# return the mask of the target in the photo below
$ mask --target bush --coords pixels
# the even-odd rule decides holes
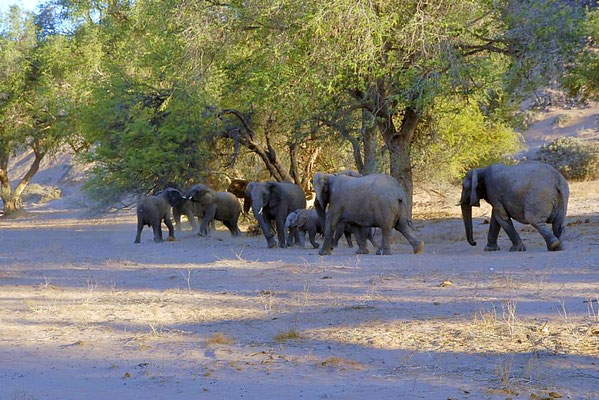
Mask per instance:
[[[55,186],[47,185],[42,185],[33,183],[35,184],[29,184],[25,189],[22,196],[22,201],[31,201],[35,203],[42,204],[46,203],[52,200],[60,199],[62,195],[61,190]]]
[[[569,180],[577,180],[581,181],[599,179],[599,144],[586,142],[576,138],[563,137],[559,138],[548,144],[541,147],[533,159],[549,164],[562,173],[565,178]]]

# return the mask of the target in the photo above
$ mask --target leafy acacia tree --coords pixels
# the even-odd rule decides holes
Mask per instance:
[[[79,73],[80,59],[73,45],[66,36],[59,34],[49,34],[43,29],[45,25],[35,24],[35,16],[16,7],[12,7],[1,23],[0,42],[0,180],[1,190],[0,194],[4,204],[4,213],[8,214],[22,207],[21,196],[26,187],[39,168],[42,158],[55,151],[77,133],[66,122],[70,116],[73,96],[76,87],[68,81],[74,74]],[[10,157],[16,152],[30,150],[33,158],[28,170],[15,187],[11,186],[8,169]]]
[[[566,3],[549,0],[525,1],[466,1],[444,0],[439,1],[415,0],[369,1],[337,0],[321,4],[310,18],[305,31],[310,43],[312,63],[328,83],[326,89],[340,97],[352,98],[348,109],[361,108],[371,114],[386,146],[389,156],[390,173],[401,183],[410,199],[412,194],[412,148],[421,125],[427,118],[434,118],[439,100],[459,102],[463,99],[478,103],[488,120],[501,121],[525,89],[542,83],[554,66],[565,62],[564,55],[578,44],[577,27],[581,13]]]

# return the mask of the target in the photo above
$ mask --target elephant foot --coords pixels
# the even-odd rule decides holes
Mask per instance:
[[[390,250],[391,249],[381,248],[379,247],[376,252],[377,255],[390,255],[392,254]]]
[[[139,244],[140,243],[140,239],[139,241],[138,239],[134,241],[134,244]]]
[[[422,252],[424,247],[424,242],[422,241],[420,241],[417,246],[413,247],[413,250],[414,254],[418,254]]]
[[[167,240],[167,241],[172,242],[176,241],[175,237],[169,236]]]
[[[500,249],[500,247],[496,244],[487,244],[485,248],[484,247],[484,251],[488,252],[495,251],[499,251]]]
[[[157,243],[161,243],[164,241],[161,239],[154,239],[154,242]]]
[[[331,255],[332,253],[331,249],[321,249],[318,254],[322,256],[325,255]]]
[[[369,254],[369,250],[366,248],[358,248],[358,250],[356,250],[355,254]],[[379,254],[378,252],[377,250],[377,254]]]
[[[273,248],[277,247],[277,241],[271,238],[269,239],[267,239],[267,244],[268,248]]]
[[[556,239],[556,240],[547,245],[548,250],[551,251],[559,251],[563,250],[563,247],[561,242],[559,241],[561,240]]]
[[[288,245],[284,242],[280,242],[279,245],[280,248],[285,248],[290,247],[292,246],[286,246]]]
[[[513,245],[511,246],[510,251],[511,252],[517,252],[526,251],[526,248],[524,244],[522,243],[518,243],[520,244]]]
[[[313,248],[316,249],[320,247],[320,245],[318,244],[313,244]]]

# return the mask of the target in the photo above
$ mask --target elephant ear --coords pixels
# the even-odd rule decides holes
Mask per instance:
[[[302,228],[308,223],[310,214],[307,210],[301,210],[303,211],[298,211],[298,217],[297,224],[298,228]]]
[[[478,197],[477,191],[478,185],[478,172],[475,168],[472,172],[471,181],[470,205],[471,206],[476,206],[476,207],[480,206],[480,201]]]
[[[267,187],[270,193],[269,199],[268,203],[269,207],[275,207],[279,205],[281,201],[281,195],[279,187],[277,182],[267,182]]]
[[[329,175],[325,174],[319,172],[314,175],[313,181],[313,185],[316,192],[316,197],[320,207],[324,209],[328,203],[329,181]]]
[[[249,182],[246,187],[245,190],[245,194],[246,198],[250,198],[251,200],[252,192],[252,191],[255,185],[255,182]]]

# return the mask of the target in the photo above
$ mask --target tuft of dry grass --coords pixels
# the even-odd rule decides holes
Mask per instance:
[[[293,340],[298,340],[303,338],[297,330],[288,330],[290,331],[286,331],[278,333],[274,338],[276,342],[282,343]]]
[[[336,356],[333,356],[319,362],[318,365],[325,367],[331,367],[340,370],[362,370],[366,367],[364,365],[354,360],[344,358]]]
[[[234,344],[234,340],[225,334],[221,332],[218,332],[214,333],[207,339],[206,344],[209,345],[230,345]]]

